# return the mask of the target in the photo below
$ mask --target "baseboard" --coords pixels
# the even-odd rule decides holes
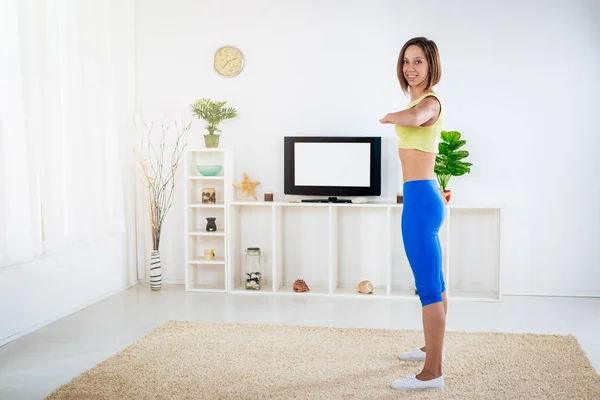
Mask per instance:
[[[540,297],[560,297],[583,298],[600,298],[600,294],[596,293],[592,293],[588,294],[584,293],[582,294],[560,293],[554,293],[550,294],[546,293],[519,293],[515,292],[511,293],[503,292],[500,296],[507,296]],[[185,285],[185,279],[168,279],[161,282],[164,284],[168,284]],[[137,281],[141,284],[149,284],[149,279],[140,279]],[[414,297],[418,299],[417,295]]]
[[[554,293],[550,294],[544,293],[507,293],[505,292],[501,294],[504,296],[519,296],[542,297],[560,297],[583,298],[600,298],[600,294],[576,294]]]
[[[118,289],[97,297],[66,312],[51,318],[39,324],[33,326],[23,331],[4,338],[0,338],[0,347],[5,345],[26,335],[42,328],[92,305],[114,295],[122,292],[138,284],[137,282],[130,285],[125,285]]]
[[[163,279],[162,282],[162,284],[170,284],[185,285],[185,279]],[[141,284],[149,284],[149,279],[145,278],[146,279],[138,279],[138,283]]]

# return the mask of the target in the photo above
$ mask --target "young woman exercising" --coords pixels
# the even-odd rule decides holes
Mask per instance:
[[[418,375],[411,375],[392,381],[392,388],[400,390],[435,389],[444,390],[444,378],[442,373],[443,343],[445,329],[447,302],[442,267],[442,256],[438,233],[445,216],[444,202],[433,170],[444,119],[444,109],[439,98],[432,89],[441,79],[441,68],[438,48],[434,42],[422,37],[410,39],[402,48],[398,59],[397,74],[403,92],[411,97],[406,110],[388,114],[379,121],[383,124],[394,124],[399,144],[399,156],[402,168],[404,202],[401,223],[401,229],[405,251],[413,273],[422,306],[425,346],[400,354],[402,360],[425,360],[424,367]]]

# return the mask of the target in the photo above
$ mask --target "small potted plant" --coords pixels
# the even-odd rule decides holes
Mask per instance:
[[[461,140],[461,134],[456,131],[442,131],[441,134],[442,141],[438,144],[438,154],[436,158],[434,170],[446,204],[450,201],[451,191],[446,188],[452,176],[460,176],[470,172],[471,163],[462,161],[469,156],[469,152],[465,150],[458,150],[467,143],[465,140]]]
[[[210,99],[202,98],[193,103],[190,107],[192,113],[208,123],[205,128],[209,133],[204,135],[206,148],[217,148],[219,144],[219,135],[214,132],[222,132],[218,126],[222,121],[233,118],[237,116],[237,111],[233,108],[224,106],[228,103],[225,101],[220,101],[214,102]]]

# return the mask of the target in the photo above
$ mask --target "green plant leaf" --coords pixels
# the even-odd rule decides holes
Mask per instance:
[[[438,175],[449,175],[452,173],[452,169],[445,166],[435,166],[434,168],[434,172]]]
[[[437,177],[438,182],[444,190],[452,176],[460,176],[470,172],[471,163],[461,161],[469,156],[469,152],[465,150],[457,150],[466,144],[466,141],[461,139],[461,133],[457,131],[441,131],[441,137],[442,141],[438,144],[438,153],[435,159],[434,171]]]
[[[453,161],[458,161],[465,158],[469,156],[469,152],[465,150],[460,150],[452,153],[447,156],[448,158],[449,159]]]
[[[234,118],[237,116],[237,112],[233,107],[224,108],[228,101],[222,101],[214,102],[210,99],[202,98],[190,105],[190,110],[194,115],[208,123],[206,127],[205,127],[210,134],[214,134],[214,132],[223,132],[218,128],[219,123],[225,120]]]
[[[448,132],[451,138],[450,143],[455,142],[461,139],[461,133],[457,131],[450,131]]]
[[[466,141],[464,140],[456,140],[458,141],[454,141],[448,144],[449,149],[452,151],[456,150],[466,144]]]
[[[464,174],[470,172],[470,168],[466,165],[461,163],[456,163],[449,168],[451,172],[451,174],[455,176],[459,176]]]
[[[441,135],[442,139],[443,140],[448,143],[452,143],[460,139],[461,138],[461,134],[459,132],[455,131],[442,131]]]
[[[449,148],[448,143],[442,142],[440,142],[438,146],[438,148],[439,154],[444,155],[448,154],[449,152]]]
[[[444,189],[446,188],[451,177],[451,175],[446,174],[442,174],[437,176],[439,185]]]

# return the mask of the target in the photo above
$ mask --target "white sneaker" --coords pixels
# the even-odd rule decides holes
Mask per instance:
[[[426,358],[426,352],[424,352],[419,348],[415,348],[415,349],[402,353],[398,356],[401,360],[410,361],[419,361],[423,360],[423,362]],[[445,353],[443,349],[442,354],[442,361],[446,360],[445,359]]]
[[[430,380],[426,381],[422,381],[416,378],[416,375],[407,375],[406,378],[394,380],[391,385],[391,388],[397,390],[444,390],[444,379],[443,375],[437,378]]]

